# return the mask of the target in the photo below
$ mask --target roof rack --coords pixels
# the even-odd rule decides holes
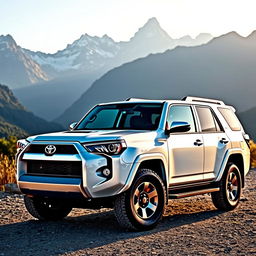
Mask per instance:
[[[131,97],[132,98],[127,98],[126,101],[147,101],[148,99],[139,98],[135,98]]]
[[[223,101],[219,100],[206,98],[196,97],[191,96],[187,96],[182,99],[184,101],[197,102],[201,102],[214,104],[221,105],[225,105],[225,103]]]

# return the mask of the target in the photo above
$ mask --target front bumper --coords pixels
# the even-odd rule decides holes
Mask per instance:
[[[30,191],[33,195],[33,191],[54,192],[79,193],[88,198],[95,198],[108,197],[116,195],[120,192],[125,185],[131,169],[131,164],[128,164],[122,161],[120,156],[109,156],[99,155],[87,152],[81,144],[77,142],[38,141],[28,145],[27,145],[17,157],[17,177],[18,185],[22,192],[28,194]],[[28,166],[31,161],[36,162],[42,161],[48,163],[56,162],[60,163],[75,162],[80,162],[82,167],[81,176],[79,177],[74,177],[59,175],[48,175],[32,174],[28,172]],[[51,156],[48,156],[43,153],[33,153],[28,150],[31,145],[71,145],[75,147],[77,154],[59,154],[57,153]],[[111,178],[106,178],[99,174],[99,169],[103,168],[107,167],[111,169]]]

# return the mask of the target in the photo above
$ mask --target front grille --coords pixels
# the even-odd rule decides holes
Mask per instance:
[[[27,164],[27,172],[28,174],[41,176],[41,175],[46,176],[54,176],[59,177],[57,176],[72,177],[82,177],[82,162],[80,161],[66,161],[62,162],[56,161],[28,161]]]
[[[78,153],[74,145],[54,145],[56,148],[56,152],[53,154],[78,154]],[[41,144],[31,144],[27,150],[26,149],[26,153],[41,153],[45,154],[45,147],[50,144],[43,145]]]

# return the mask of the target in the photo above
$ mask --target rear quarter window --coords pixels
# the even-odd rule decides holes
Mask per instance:
[[[238,119],[235,114],[231,109],[227,108],[218,108],[218,109],[228,124],[231,129],[231,130],[236,131],[240,131],[241,129],[241,125]]]
[[[212,111],[209,107],[205,106],[196,106],[196,108],[200,122],[202,132],[217,132],[221,131],[221,129],[216,119],[213,115]]]

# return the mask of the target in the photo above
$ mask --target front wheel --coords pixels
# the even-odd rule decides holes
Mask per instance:
[[[24,196],[24,200],[25,206],[28,212],[34,217],[41,220],[60,220],[67,216],[70,212],[73,208],[71,207],[64,202],[60,200],[52,199],[48,199],[37,197],[33,197],[33,198],[26,196]]]
[[[239,169],[235,164],[231,163],[229,163],[226,168],[226,170],[220,182],[220,191],[211,193],[213,203],[215,207],[221,210],[232,210],[237,207],[238,204],[240,199],[242,187],[241,174]]]
[[[160,177],[156,173],[151,170],[147,169],[141,169],[135,179],[130,189],[117,197],[114,208],[116,217],[120,225],[124,228],[132,230],[147,230],[152,228],[157,225],[161,218],[163,213],[166,202],[166,192],[165,187]]]

